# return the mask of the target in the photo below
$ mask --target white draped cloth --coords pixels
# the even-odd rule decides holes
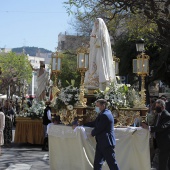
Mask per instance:
[[[50,170],[93,170],[93,165],[95,153],[95,149],[96,143],[95,138],[90,135],[92,128],[86,127],[78,127],[74,130],[68,126],[60,126],[52,125],[49,129],[49,135],[48,133],[49,141],[49,152]],[[150,134],[149,131],[141,128],[131,127],[125,128],[115,128],[116,144],[115,150],[116,156],[116,160],[121,170],[150,170],[151,168],[150,162],[149,141]],[[101,170],[109,170],[107,163],[105,162]]]
[[[37,84],[38,87],[36,92],[36,96],[37,98],[40,97],[40,96],[46,88],[47,83],[49,78],[49,73],[44,69],[43,75],[42,73],[40,76],[38,76],[37,76]],[[39,75],[39,73],[40,69],[37,73],[37,74],[38,75]]]
[[[111,47],[110,38],[107,28],[102,18],[97,18],[94,24],[94,26],[91,34],[90,43],[89,63],[89,69],[86,73],[85,78],[85,85],[88,89],[92,88],[94,89],[99,88],[101,89],[104,83],[106,85],[111,81],[116,81],[115,74],[115,67],[112,56],[112,51]]]

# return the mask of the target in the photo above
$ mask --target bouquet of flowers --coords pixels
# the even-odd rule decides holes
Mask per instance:
[[[133,103],[135,97],[136,97],[134,93],[134,89],[129,85],[121,84],[117,84],[111,83],[109,87],[107,87],[105,91],[98,91],[96,95],[97,100],[98,99],[102,98],[108,101],[108,107],[111,109],[115,109],[129,107],[133,107],[134,104]],[[133,92],[133,96],[132,94]]]
[[[24,117],[29,117],[33,119],[39,118],[38,119],[42,117],[44,113],[45,105],[46,104],[42,101],[39,102],[33,101],[32,106],[30,108],[26,107],[19,113],[19,116]]]
[[[61,90],[56,100],[56,106],[58,110],[66,106],[68,110],[73,110],[73,106],[79,101],[79,90],[78,88],[71,85],[70,85],[66,87],[61,89]]]

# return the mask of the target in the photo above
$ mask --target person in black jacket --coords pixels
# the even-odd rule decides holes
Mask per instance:
[[[116,143],[114,131],[114,119],[112,114],[110,110],[106,109],[107,101],[103,99],[98,99],[96,102],[95,112],[100,113],[94,122],[90,122],[84,125],[87,126],[94,127],[94,128],[91,133],[92,136],[96,138],[96,149],[94,163],[94,170],[101,170],[105,159],[110,169],[111,170],[119,170],[117,163],[115,159],[115,154],[114,150]]]
[[[49,105],[50,105],[50,102],[46,102],[46,107],[44,111],[43,119],[44,133],[44,139],[47,135],[47,126],[50,122],[51,124],[51,109]]]
[[[168,167],[168,170],[169,170],[170,170],[170,113],[166,110],[165,109],[166,106],[164,101],[160,99],[159,98],[156,102],[156,108],[155,108],[157,113],[158,113],[157,119],[155,125],[156,126],[147,126],[146,124],[142,123],[142,127],[146,129],[150,130],[151,133],[155,133],[154,134],[158,148],[159,148],[159,170],[167,170],[166,168]]]

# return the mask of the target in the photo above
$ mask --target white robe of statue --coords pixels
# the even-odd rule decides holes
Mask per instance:
[[[104,90],[109,83],[114,81],[115,82],[116,82],[115,71],[115,67],[112,56],[112,52],[111,48],[110,37],[106,26],[102,18],[97,18],[94,24],[94,26],[91,34],[90,43],[89,63],[89,69],[86,73],[85,78],[85,87],[89,89],[98,89]]]
[[[37,72],[37,87],[38,87],[36,92],[36,96],[39,101],[44,100],[45,100],[45,91],[49,78],[49,73],[44,69],[46,68],[41,67],[40,68]]]

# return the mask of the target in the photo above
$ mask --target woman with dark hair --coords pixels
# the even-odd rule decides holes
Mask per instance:
[[[10,147],[10,146],[12,139],[12,120],[11,115],[12,113],[8,100],[6,100],[4,106],[3,105],[2,110],[5,115],[5,121],[4,136],[4,145],[8,146],[6,147]]]

